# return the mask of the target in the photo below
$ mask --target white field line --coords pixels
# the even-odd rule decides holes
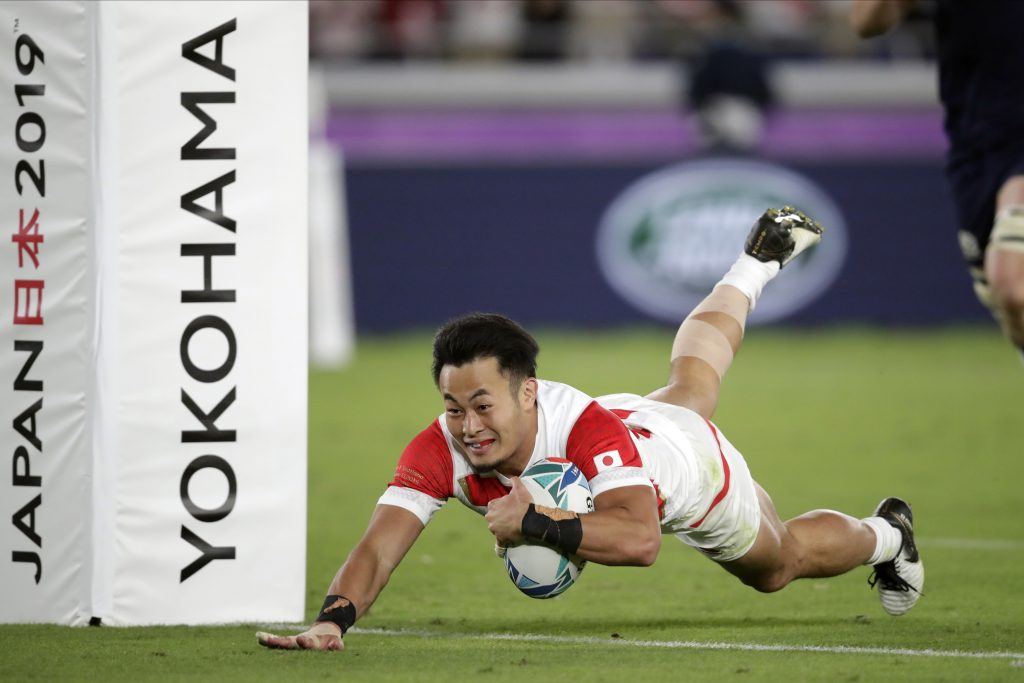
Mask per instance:
[[[1007,539],[981,539],[959,538],[939,538],[919,537],[916,542],[923,548],[931,547],[947,549],[974,551],[1009,551],[1024,550],[1024,541]]]
[[[561,644],[672,649],[705,650],[726,650],[760,652],[803,652],[833,654],[854,654],[951,658],[1024,660],[1024,652],[971,651],[847,646],[793,645],[779,644],[684,641],[663,641],[604,638],[585,636],[560,636],[537,634],[476,633],[442,632],[419,630],[396,630],[354,627],[348,632],[362,635],[523,642],[539,642]]]
[[[553,636],[534,634],[492,634],[453,633],[407,630],[392,630],[354,627],[350,633],[371,635],[531,642],[535,641],[570,644],[591,644],[656,648],[758,651],[779,652],[814,652],[838,654],[877,654],[934,657],[967,658],[1007,658],[1021,660],[1024,667],[1024,652],[977,652],[953,650],[854,647],[850,646],[779,645],[773,644],[681,641],[646,641],[589,637]],[[1011,551],[1024,550],[1024,541],[1003,539],[933,538],[923,537],[918,539],[918,544],[924,548],[938,548],[971,551]],[[284,632],[302,632],[309,625],[301,623],[277,623],[264,626],[271,631]]]

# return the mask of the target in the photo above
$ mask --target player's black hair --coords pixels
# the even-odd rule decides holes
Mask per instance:
[[[433,344],[433,379],[437,387],[442,368],[446,365],[458,367],[482,358],[494,357],[497,361],[502,374],[508,377],[511,388],[515,391],[524,380],[536,376],[536,359],[539,352],[539,346],[534,338],[516,322],[502,315],[490,313],[472,313],[450,320],[437,331]]]

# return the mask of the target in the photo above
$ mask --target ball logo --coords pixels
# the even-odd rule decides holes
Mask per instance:
[[[629,303],[649,315],[676,323],[708,294],[738,256],[751,225],[767,207],[791,205],[806,212],[826,228],[823,243],[797,258],[766,288],[749,322],[762,323],[785,318],[806,306],[824,293],[840,271],[847,249],[846,227],[835,203],[809,179],[779,166],[760,161],[731,159],[694,161],[679,164],[641,178],[616,198],[606,211],[598,228],[596,246],[599,266],[612,288]]]

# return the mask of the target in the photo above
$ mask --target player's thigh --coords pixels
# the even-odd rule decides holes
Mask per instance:
[[[776,581],[779,588],[788,582],[787,571],[787,552],[791,540],[787,528],[779,516],[769,495],[760,485],[754,482],[761,514],[758,536],[748,552],[738,559],[721,563],[725,569],[739,578],[745,583],[761,589],[774,590]]]
[[[686,408],[706,417],[710,417],[713,413],[718,401],[721,379],[711,366],[699,359],[690,357],[683,357],[672,360],[669,382],[667,385],[648,394],[646,398]]]

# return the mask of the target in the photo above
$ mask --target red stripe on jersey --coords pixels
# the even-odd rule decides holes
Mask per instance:
[[[394,478],[388,485],[414,489],[438,499],[445,500],[453,495],[452,485],[454,470],[447,442],[439,423],[435,420],[431,425],[414,438],[404,450],[396,467]]]
[[[652,480],[652,483],[658,504],[658,512],[659,520],[664,520],[665,514],[665,508],[666,500],[664,496],[663,496],[657,483]]]
[[[511,489],[505,486],[495,477],[482,477],[476,474],[471,474],[459,479],[459,484],[467,498],[474,506],[485,507],[492,500],[503,497],[509,493]]]
[[[626,425],[631,433],[638,438],[642,438],[647,439],[651,438],[652,434],[648,429],[627,425]],[[621,409],[611,409],[609,410],[624,422],[626,421],[628,417],[636,411]]]
[[[628,430],[622,421],[615,414],[592,401],[583,411],[572,426],[566,445],[566,455],[582,472],[589,481],[600,472],[594,458],[604,456],[603,465],[608,466],[607,460],[612,459],[611,453],[616,452],[621,462],[618,466],[643,468],[643,463]]]
[[[719,451],[724,473],[724,480],[723,487],[714,498],[708,509],[702,517],[689,527],[695,529],[699,527],[714,508],[722,501],[729,491],[730,483],[730,469],[721,446],[715,427],[706,418],[705,420],[713,435]]]

